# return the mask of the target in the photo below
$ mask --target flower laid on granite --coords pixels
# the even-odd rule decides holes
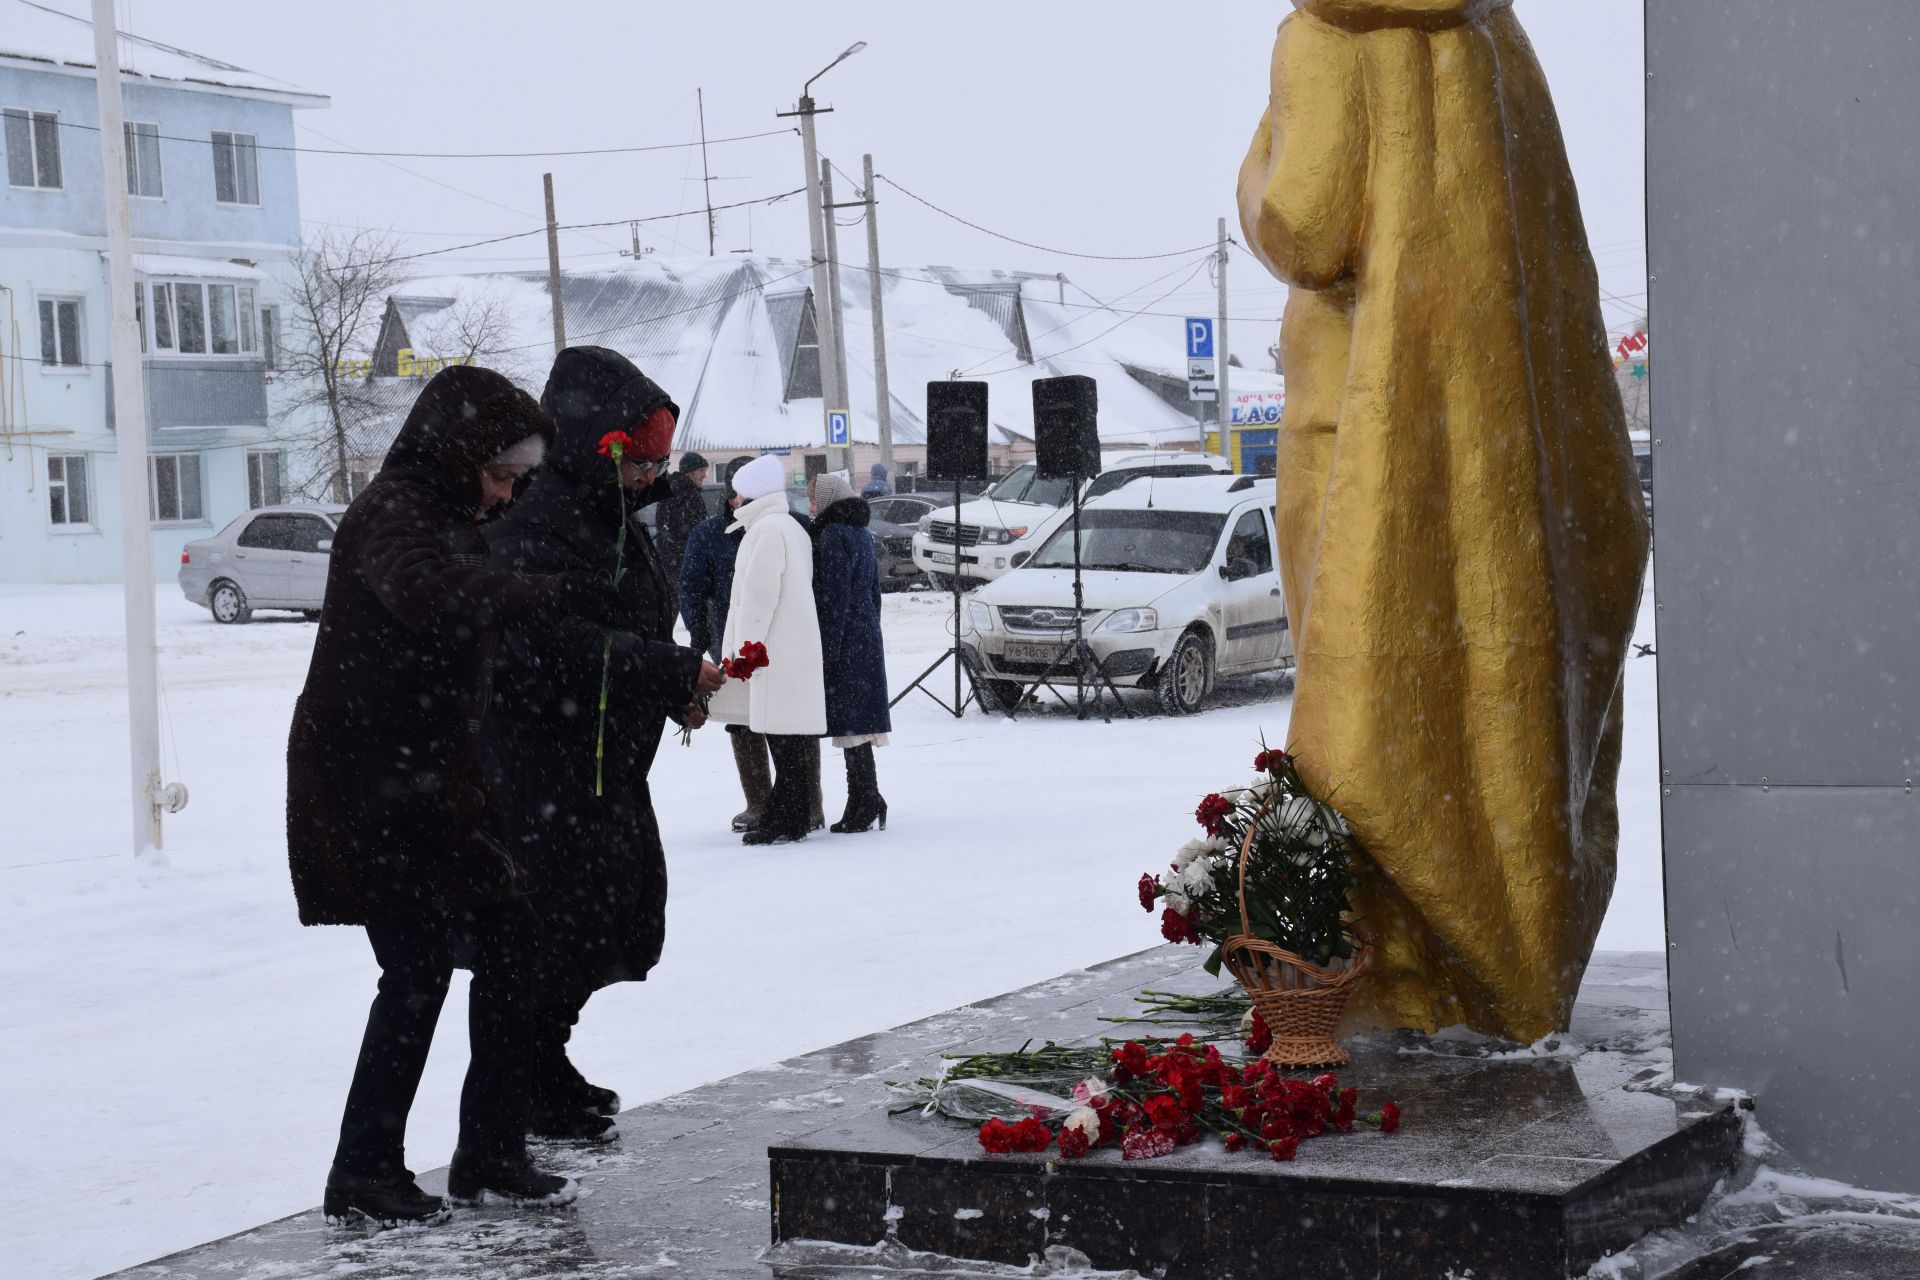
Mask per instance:
[[[1169,875],[1142,875],[1137,886],[1142,909],[1161,912],[1161,933],[1169,942],[1213,943],[1206,968],[1217,975],[1226,938],[1243,933],[1241,853],[1251,835],[1245,875],[1245,921],[1252,935],[1320,967],[1356,954],[1349,918],[1359,855],[1349,825],[1332,806],[1308,793],[1293,756],[1282,750],[1262,749],[1253,761],[1258,777],[1250,786],[1207,795],[1193,813],[1207,837],[1183,844],[1171,863]]]
[[[771,665],[766,646],[758,641],[743,642],[739,655],[720,662],[721,671],[728,679],[744,681],[750,680],[754,673]],[[712,694],[702,694],[696,699],[703,716],[707,713],[711,704]],[[683,726],[680,734],[683,745],[690,746],[694,730],[691,726]]]
[[[977,1055],[958,1061],[940,1081],[929,1081],[930,1110],[969,1119],[984,1101],[1024,1115],[991,1115],[979,1126],[978,1141],[988,1154],[1042,1153],[1056,1146],[1064,1159],[1082,1159],[1098,1149],[1117,1147],[1124,1160],[1157,1158],[1215,1135],[1229,1153],[1252,1150],[1276,1160],[1294,1160],[1301,1142],[1331,1133],[1351,1133],[1357,1119],[1389,1134],[1399,1129],[1400,1109],[1390,1101],[1365,1118],[1357,1115],[1358,1090],[1325,1073],[1308,1081],[1284,1075],[1262,1060],[1244,1064],[1227,1061],[1218,1047],[1185,1034],[1175,1041],[1136,1041],[1084,1050],[1053,1046],[1011,1054]],[[1080,1069],[1103,1053],[1106,1074],[1061,1085],[1057,1076]],[[967,1085],[972,1071],[976,1092],[963,1103],[946,1091]],[[1072,1098],[1045,1092],[1049,1087],[1071,1093]]]

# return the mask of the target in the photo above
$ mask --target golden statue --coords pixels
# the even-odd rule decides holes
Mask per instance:
[[[1597,278],[1550,93],[1509,0],[1295,0],[1273,50],[1271,102],[1239,177],[1242,223],[1256,254],[1291,288],[1281,339],[1288,394],[1281,432],[1277,528],[1300,669],[1289,738],[1310,776],[1349,819],[1383,875],[1357,901],[1376,942],[1375,969],[1357,993],[1354,1026],[1468,1027],[1527,1043],[1565,1026],[1614,883],[1622,668],[1640,597],[1649,533],[1598,302]]]

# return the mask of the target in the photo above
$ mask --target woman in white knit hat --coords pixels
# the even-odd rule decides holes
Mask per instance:
[[[769,665],[745,681],[729,682],[712,701],[711,717],[722,722],[742,724],[767,738],[775,769],[775,783],[759,825],[744,833],[745,844],[773,844],[806,839],[809,823],[809,742],[827,732],[822,650],[813,590],[813,549],[806,530],[789,515],[781,458],[765,455],[739,470],[732,483],[743,504],[735,511],[735,525],[744,530],[736,562],[722,651],[725,657],[737,656],[747,641],[766,645]]]

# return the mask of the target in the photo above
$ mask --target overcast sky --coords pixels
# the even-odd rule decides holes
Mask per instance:
[[[119,0],[123,27],[330,95],[331,109],[295,113],[301,144],[385,151],[525,151],[686,143],[698,137],[695,88],[705,89],[707,134],[716,138],[780,129],[805,80],[856,39],[870,46],[817,82],[822,150],[853,176],[870,150],[878,171],[963,218],[1034,244],[1095,254],[1158,254],[1212,243],[1217,217],[1231,219],[1236,171],[1265,103],[1272,32],[1288,6],[1277,0],[1166,5],[1127,0],[817,0],[813,3],[553,0],[538,5],[487,0],[328,0],[327,4],[249,0]],[[541,172],[554,172],[563,224],[678,213],[701,205],[700,152],[687,148],[639,155],[507,160],[392,160],[302,155],[301,208],[308,222],[392,227],[410,253],[540,226]],[[1642,32],[1640,7],[1583,0],[1516,0],[1555,93],[1605,291],[1608,324],[1621,329],[1645,308]],[[888,265],[948,264],[1059,272],[1104,299],[1126,294],[1130,309],[1177,290],[1151,310],[1212,312],[1212,285],[1190,258],[1127,262],[1082,261],[995,240],[916,204],[880,183],[882,250]],[[712,146],[715,204],[772,195],[801,185],[803,165],[797,135]],[[1246,364],[1263,366],[1285,292],[1250,259],[1236,254],[1230,273],[1233,349]],[[804,257],[807,247],[801,201],[719,214],[718,248]],[[543,266],[544,240],[533,238],[426,259],[421,270],[462,271]],[[625,226],[563,237],[566,264],[613,267],[631,240]],[[707,252],[704,217],[645,224],[641,241],[664,255]],[[843,256],[865,262],[864,227],[841,231]],[[49,0],[81,14],[81,0]]]

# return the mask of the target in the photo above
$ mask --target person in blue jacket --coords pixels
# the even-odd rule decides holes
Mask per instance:
[[[876,462],[870,468],[870,477],[867,485],[862,488],[860,496],[869,499],[891,496],[894,490],[889,482],[887,469],[882,463]]]
[[[813,491],[814,589],[824,660],[828,734],[845,756],[849,793],[845,814],[831,829],[840,833],[859,833],[886,826],[888,808],[878,786],[874,747],[887,745],[890,722],[878,568],[870,529],[869,501],[856,495],[845,473],[826,473],[815,478]]]

